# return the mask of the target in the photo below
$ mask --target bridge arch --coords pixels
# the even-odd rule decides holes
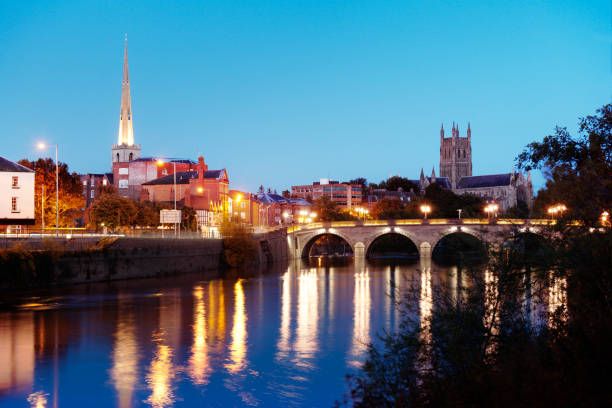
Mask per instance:
[[[413,253],[418,257],[420,253],[418,241],[415,238],[404,232],[399,230],[393,230],[387,231],[378,234],[370,240],[365,251],[365,256],[369,258],[374,257],[376,246],[379,244],[391,244],[393,253],[399,254],[400,251],[405,251],[405,254]],[[388,240],[393,240],[393,238],[399,238],[399,240],[404,242],[394,245]],[[388,242],[380,242],[386,240]]]
[[[321,238],[328,237],[332,237],[344,243],[349,251],[354,254],[355,249],[348,238],[343,234],[336,232],[324,232],[317,233],[307,238],[306,238],[305,242],[300,251],[300,258],[308,258],[312,249],[317,243]]]
[[[487,246],[487,242],[484,237],[469,229],[444,231],[436,240],[431,249],[431,253],[432,257],[437,258],[438,262],[447,263],[453,263],[457,261],[459,254],[471,253],[472,255],[477,257],[484,256]]]

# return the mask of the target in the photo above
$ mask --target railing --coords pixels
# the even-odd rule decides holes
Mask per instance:
[[[320,222],[298,225],[287,228],[287,232],[290,233],[302,230],[307,230],[323,228],[333,228],[363,226],[383,226],[406,225],[506,225],[555,225],[557,220],[545,219],[520,219],[478,218],[467,218],[463,219],[410,219],[388,220],[343,221]],[[579,225],[573,221],[570,225]]]

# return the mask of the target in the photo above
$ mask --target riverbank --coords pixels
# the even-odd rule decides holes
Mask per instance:
[[[224,267],[223,258],[223,241],[216,239],[127,238],[117,238],[82,241],[68,240],[14,241],[9,249],[0,251],[0,289],[16,289],[130,279],[158,277],[163,276],[206,272],[208,278],[217,278]],[[287,258],[286,236],[283,230],[253,236],[257,249],[257,254],[250,266],[281,261]]]

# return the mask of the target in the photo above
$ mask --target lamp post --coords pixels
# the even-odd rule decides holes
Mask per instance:
[[[428,204],[424,204],[420,206],[420,210],[424,215],[424,220],[428,220],[427,219],[428,214],[431,212],[431,206]]]
[[[551,219],[554,219],[557,214],[560,213],[562,213],[561,214],[567,210],[567,207],[563,204],[556,204],[556,205],[549,207],[547,211],[551,216]]]
[[[55,149],[55,154],[56,176],[56,236],[60,235],[59,234],[59,174],[58,151],[58,145],[54,143]],[[44,143],[39,143],[38,146],[39,149],[43,150],[47,148],[47,145]]]
[[[498,212],[499,208],[498,204],[494,203],[486,205],[484,209],[484,210],[487,214],[489,221],[491,218],[491,214],[493,214],[493,217],[496,217]]]

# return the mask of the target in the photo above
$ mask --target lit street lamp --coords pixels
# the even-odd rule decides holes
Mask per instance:
[[[494,203],[486,205],[484,209],[488,216],[488,220],[489,218],[490,220],[492,213],[495,218],[499,209],[499,205],[495,203]]]
[[[428,214],[431,213],[432,209],[430,205],[428,204],[424,204],[420,206],[420,210],[424,215],[424,219],[427,220]]]
[[[55,144],[55,154],[56,176],[56,236],[60,235],[59,234],[59,174],[58,151],[58,146],[59,145]],[[38,146],[39,149],[43,150],[47,148],[47,145],[44,143],[39,143]]]
[[[547,211],[551,216],[551,220],[553,217],[554,219],[557,214],[561,214],[567,210],[567,207],[563,204],[556,204],[556,205],[549,207]]]
[[[369,210],[365,208],[361,207],[357,207],[356,209],[355,207],[355,211],[361,215],[359,216],[362,216],[364,221],[365,221],[366,215],[369,214]]]

